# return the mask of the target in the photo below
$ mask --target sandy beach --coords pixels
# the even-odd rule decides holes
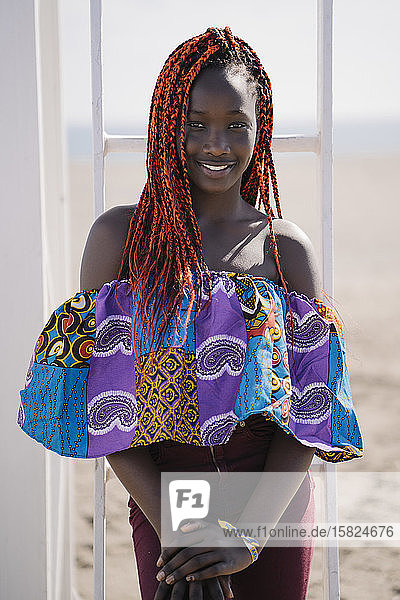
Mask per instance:
[[[398,263],[400,254],[398,230],[399,219],[400,155],[375,156],[340,156],[335,159],[334,170],[335,216],[335,305],[343,321],[353,397],[365,445],[365,457],[338,465],[338,472],[383,472],[400,471],[400,437],[398,433],[400,418],[399,386],[400,380],[400,322],[397,316],[400,282]],[[340,548],[340,580],[342,600],[392,600],[400,598],[400,548]],[[110,470],[107,486],[107,600],[139,600],[127,506],[128,494]],[[284,217],[297,223],[310,237],[318,252],[320,243],[316,177],[316,158],[307,155],[277,155],[275,159]],[[80,460],[74,464],[74,531],[77,551],[76,588],[82,600],[92,599],[92,559],[93,461]],[[79,265],[85,241],[92,219],[92,194],[90,164],[85,160],[69,163],[69,192],[71,200],[71,221],[74,243],[72,250],[73,293],[79,289]],[[144,180],[143,162],[137,159],[123,161],[114,160],[107,164],[106,182],[107,206],[137,203]],[[314,557],[308,599],[315,600],[322,599],[322,549],[316,548]],[[366,504],[380,515],[385,498],[365,497]],[[400,522],[399,511],[391,516],[391,522]]]

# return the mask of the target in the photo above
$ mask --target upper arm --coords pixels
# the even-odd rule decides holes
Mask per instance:
[[[280,260],[281,269],[288,286],[288,290],[307,295],[309,298],[320,297],[321,291],[321,281],[315,251],[311,242],[307,235],[295,224],[286,220],[276,219],[274,222],[274,231],[276,238]]]
[[[129,214],[133,214],[132,207],[126,206],[117,206],[106,211],[97,218],[92,225],[86,242],[81,261],[80,276],[80,286],[81,290],[100,289],[107,282],[117,279],[129,226]]]

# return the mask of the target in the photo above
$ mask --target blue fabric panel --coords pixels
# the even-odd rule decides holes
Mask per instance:
[[[86,458],[87,454],[87,446],[88,442],[87,433],[86,388],[88,372],[88,368],[63,368],[50,365],[34,363],[32,367],[32,378],[27,388],[20,391],[22,406],[19,417],[24,431],[47,448],[65,456]]]
[[[267,405],[270,405],[272,372],[271,368],[272,362],[272,343],[263,336],[254,336],[249,340],[246,352],[245,363],[240,385],[239,392],[235,405],[235,413],[239,420],[243,420],[253,413],[265,409]]]
[[[351,444],[360,449],[362,448],[362,440],[356,417],[354,412],[350,387],[350,382],[346,359],[345,342],[338,335],[334,327],[332,325],[330,335],[329,375],[328,386],[333,391],[332,424],[332,446],[338,445],[342,446]]]

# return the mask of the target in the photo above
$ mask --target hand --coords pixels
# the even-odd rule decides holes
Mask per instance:
[[[164,581],[169,585],[175,584],[184,578],[188,581],[195,582],[240,571],[248,567],[253,562],[250,553],[241,539],[233,537],[229,539],[231,547],[226,547],[227,539],[223,531],[219,525],[203,522],[195,521],[182,525],[173,542],[174,546],[164,548],[157,562],[157,566],[162,566],[162,570],[157,575],[158,581]],[[211,545],[206,547],[197,545],[205,542]]]
[[[159,585],[154,600],[162,600],[172,598],[175,600],[218,600],[233,599],[233,594],[230,585],[230,581],[229,576],[212,577],[204,581],[187,582],[184,578],[171,585],[162,581]]]
[[[167,584],[164,580],[160,583],[156,593],[155,600],[162,600],[173,596],[174,600],[179,600],[184,597],[187,589],[189,600],[219,600],[232,599],[234,596],[231,588],[230,575],[220,575],[222,576],[209,578],[202,582],[191,582],[189,583],[182,579],[173,584]],[[195,531],[205,526],[202,521],[191,521],[182,526],[181,531]],[[161,566],[163,562],[163,557],[168,555],[162,553],[157,562],[157,566]],[[173,556],[172,551],[168,556]],[[182,548],[174,548],[178,551]]]

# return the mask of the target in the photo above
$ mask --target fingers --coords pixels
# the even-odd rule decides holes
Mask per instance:
[[[189,587],[189,600],[205,600],[204,597],[203,583],[201,582],[195,582],[189,583],[185,582]]]
[[[187,588],[187,584],[188,583],[183,580],[179,580],[172,588],[171,593],[170,600],[184,600]],[[201,588],[202,586],[201,582],[194,582],[197,583]]]
[[[222,562],[217,562],[201,570],[186,576],[186,580],[191,582],[200,581],[211,578],[212,577],[216,577],[221,575],[225,575],[230,573],[230,567],[228,563],[220,561]]]
[[[214,562],[218,561],[218,556],[216,552],[207,548],[199,548],[195,549],[189,548],[184,550],[183,550],[181,554],[186,556],[188,560],[176,562],[176,567],[172,565],[173,559],[166,566],[162,572],[164,573],[163,580],[165,580],[167,584],[172,584],[190,574],[212,564]],[[160,574],[157,574],[157,579],[159,579]],[[198,553],[200,551],[204,550],[204,552]]]
[[[204,542],[206,534],[201,532],[202,527],[194,531],[182,533],[176,537],[173,541],[170,546],[162,548],[162,551],[156,563],[157,566],[160,567],[164,566],[174,556],[183,548]]]
[[[225,598],[231,599],[234,598],[233,592],[231,586],[231,579],[230,575],[222,575],[218,577],[218,579],[220,584]]]
[[[172,547],[172,546],[163,549],[156,563],[157,567],[161,567],[169,561],[171,557],[172,557],[176,554],[181,550],[182,550],[182,546],[176,547]]]
[[[198,530],[207,527],[207,524],[201,521],[197,520],[195,521],[189,521],[185,523],[180,526],[180,530],[185,533],[186,533]]]
[[[171,586],[170,586],[164,582],[161,582],[158,587],[155,596],[154,595],[154,600],[166,600],[170,598],[171,590]]]
[[[186,548],[181,548],[177,554],[171,558],[157,574],[156,577],[159,581],[166,580],[174,572],[185,565],[191,559],[195,556],[204,554],[210,551],[210,548],[202,547],[190,547]],[[186,574],[191,571],[187,571]]]
[[[188,585],[202,584],[204,587],[205,596],[205,600],[224,600],[224,594],[218,578],[212,578],[202,582],[193,582]]]
[[[203,590],[204,583],[200,582],[196,582],[188,583],[183,579],[178,581],[172,586],[162,582],[159,585],[153,600],[183,600],[188,597],[186,595],[186,590],[188,590],[188,596],[189,600],[205,600]],[[215,600],[223,600],[223,595],[222,598],[215,594]],[[214,600],[214,596],[210,596],[210,599]]]

